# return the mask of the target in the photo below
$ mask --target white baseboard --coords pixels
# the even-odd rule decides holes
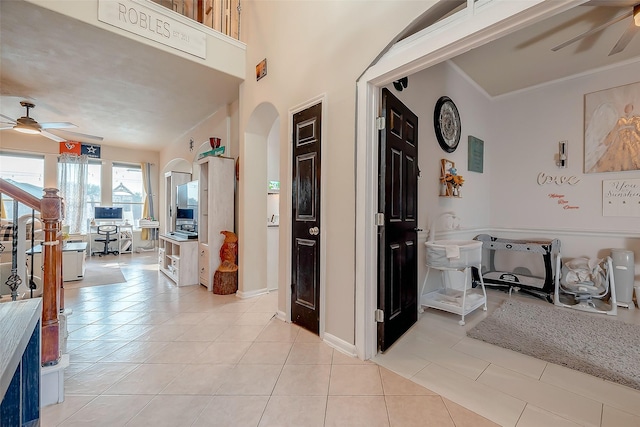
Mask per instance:
[[[268,289],[267,288],[263,288],[261,289],[247,292],[237,291],[236,294],[237,297],[243,299],[250,298],[269,293]]]
[[[41,407],[45,407],[54,404],[60,403],[64,401],[64,370],[68,367],[70,362],[69,358],[69,354],[63,354],[60,359],[57,365],[49,366],[41,368],[40,381],[41,381],[40,388],[41,391],[40,400]]]
[[[285,312],[283,311],[278,310],[276,313],[276,318],[284,322],[287,322],[287,317]]]
[[[335,349],[348,356],[358,358],[355,345],[347,342],[331,334],[325,333],[323,339],[326,344]]]

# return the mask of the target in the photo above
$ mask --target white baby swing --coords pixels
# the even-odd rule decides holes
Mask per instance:
[[[602,260],[592,260],[585,258],[577,258],[567,261],[560,271],[561,257],[558,256],[556,262],[556,270],[562,273],[556,275],[554,301],[554,305],[590,312],[617,315],[617,306],[613,273],[612,260],[609,256]],[[605,302],[607,295],[609,299]]]

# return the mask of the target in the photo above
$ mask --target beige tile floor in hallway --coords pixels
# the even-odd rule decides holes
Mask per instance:
[[[233,296],[215,296],[200,286],[178,288],[157,270],[153,252],[94,259],[88,262],[119,266],[127,280],[124,284],[89,286],[92,278],[66,285],[66,305],[74,310],[69,318],[71,366],[66,370],[66,402],[43,409],[42,426],[117,426],[121,425],[186,426],[478,426],[582,426],[623,427],[640,425],[640,392],[465,337],[465,332],[487,315],[479,310],[468,317],[465,327],[458,326],[458,316],[430,309],[421,315],[419,322],[388,351],[368,363],[352,359],[322,343],[317,336],[275,318],[277,292],[243,301]],[[489,291],[490,313],[507,297],[503,292]],[[622,310],[619,319],[640,324],[640,309],[633,312]]]
[[[148,253],[92,258],[87,262],[103,264],[104,272],[120,267],[127,281],[120,284],[91,286],[91,278],[65,284],[65,307],[74,310],[68,319],[70,364],[65,373],[65,402],[43,408],[41,425],[48,426],[170,426],[275,426],[282,427],[343,426],[397,426],[491,426],[495,424],[449,400],[372,362],[365,362],[346,356],[323,343],[316,335],[275,318],[277,292],[241,301],[237,297],[214,295],[201,286],[177,287],[157,270],[157,254]]]

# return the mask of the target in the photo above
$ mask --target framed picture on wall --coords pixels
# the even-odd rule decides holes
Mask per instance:
[[[470,135],[468,137],[468,170],[476,172],[483,173],[484,141],[480,139]]]
[[[584,122],[584,173],[592,173],[640,170],[640,106],[640,82],[635,83],[590,93],[585,95]]]

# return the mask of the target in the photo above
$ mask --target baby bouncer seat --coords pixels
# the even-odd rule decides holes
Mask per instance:
[[[600,260],[593,260],[585,258],[577,258],[567,261],[560,270],[561,258],[557,258],[557,269],[562,273],[556,277],[554,300],[554,305],[585,311],[613,315],[617,315],[617,307],[612,262],[611,256]]]

